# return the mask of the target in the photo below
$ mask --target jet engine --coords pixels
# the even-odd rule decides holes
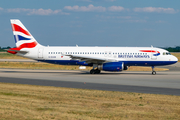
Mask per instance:
[[[107,62],[109,63],[105,63],[101,65],[98,65],[98,70],[111,71],[120,71],[124,70],[124,63],[122,62]]]

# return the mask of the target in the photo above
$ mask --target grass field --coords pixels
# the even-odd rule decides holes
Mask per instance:
[[[0,52],[0,59],[28,59],[26,58],[15,55],[5,52]]]
[[[176,52],[172,53],[170,53],[178,58],[178,62],[180,62],[180,53],[174,53]]]
[[[148,94],[136,93],[120,92],[108,91],[92,90],[74,89],[70,88],[50,87],[27,85],[14,84],[0,83],[0,119],[5,120],[5,119],[18,120],[41,120],[48,119],[79,120],[110,120],[108,119],[117,120],[121,119],[123,120],[127,119],[134,120],[156,120],[154,119],[163,120],[171,120],[180,118],[180,96],[162,95]]]

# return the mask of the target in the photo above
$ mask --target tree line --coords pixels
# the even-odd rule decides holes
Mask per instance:
[[[177,47],[167,47],[162,49],[165,49],[170,52],[180,52],[180,46],[175,46]]]
[[[10,49],[12,47],[7,46],[9,47],[0,47],[0,52],[6,52],[5,48],[6,49]]]

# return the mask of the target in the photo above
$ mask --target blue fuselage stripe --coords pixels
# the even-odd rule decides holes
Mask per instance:
[[[178,61],[120,61],[118,62],[123,62],[125,66],[157,66],[168,65],[176,63]],[[89,66],[93,66],[93,64],[89,64],[84,61],[79,62],[78,60],[38,60],[38,61],[50,63],[54,64],[65,65],[78,65]]]

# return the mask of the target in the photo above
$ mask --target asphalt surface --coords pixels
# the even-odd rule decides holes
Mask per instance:
[[[169,71],[157,72],[157,74],[155,75],[151,75],[151,72],[129,72],[125,71],[116,73],[107,72],[103,72],[100,74],[91,75],[90,76],[89,71],[85,71],[51,70],[38,70],[16,69],[0,69],[0,82],[10,83],[25,84],[35,85],[48,86],[62,87],[75,88],[90,89],[101,90],[114,91],[133,92],[144,93],[159,94],[176,95],[180,96],[180,63],[177,63],[172,65],[166,66],[159,66],[157,67],[165,68],[169,69]],[[0,59],[0,61],[19,62],[37,62],[37,61],[26,59]]]
[[[151,72],[129,72],[125,71],[116,73],[104,72],[100,73],[102,74],[97,74],[93,75],[89,74],[89,71],[83,71],[49,70],[42,70],[10,69],[0,69],[0,82],[11,83],[25,84],[36,85],[48,86],[63,87],[75,88],[90,89],[101,90],[114,91],[133,92],[144,93],[159,94],[176,95],[180,96],[180,71],[179,71],[175,69],[171,71],[157,72],[157,74],[155,75],[151,75]]]

